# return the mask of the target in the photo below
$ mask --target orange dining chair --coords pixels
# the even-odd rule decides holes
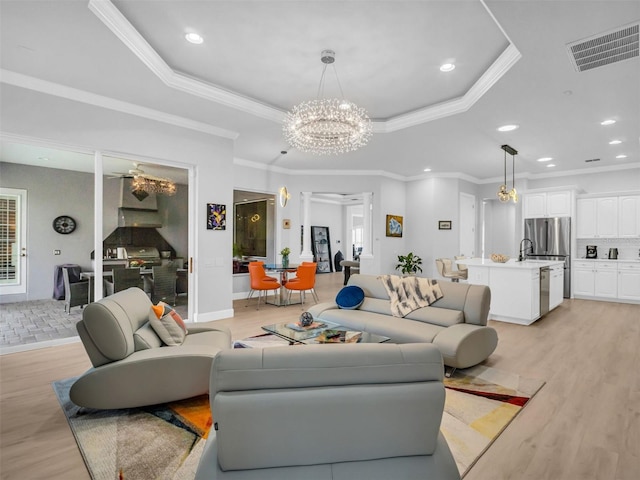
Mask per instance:
[[[251,262],[248,267],[249,269],[251,288],[247,300],[247,305],[252,296],[255,291],[259,292],[257,309],[259,309],[262,293],[265,292],[265,304],[266,302],[266,296],[268,295],[268,291],[274,290],[274,295],[281,285],[276,279],[269,280],[265,279],[273,277],[267,277],[264,269],[264,265],[256,262]]]
[[[317,263],[305,262],[296,268],[296,277],[290,280],[284,285],[288,292],[287,304],[290,300],[292,291],[296,290],[300,292],[302,306],[304,303],[306,290],[311,292],[316,303],[318,303],[318,298],[314,288],[315,283]]]
[[[278,279],[267,275],[266,272],[264,265],[264,262],[260,261],[252,261],[248,264],[251,265],[253,264],[261,266],[263,279],[265,281],[273,281],[277,282],[279,280]]]

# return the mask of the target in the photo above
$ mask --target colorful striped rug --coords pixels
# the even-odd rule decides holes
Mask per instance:
[[[70,402],[68,394],[75,377],[52,383],[74,435],[92,480],[147,480],[151,478],[182,480],[192,480],[212,422],[207,395],[172,403],[141,408],[117,410],[94,410],[79,407]],[[463,476],[541,387],[545,383],[487,367],[479,366],[455,372],[452,378],[445,379],[446,399],[441,429],[447,440]]]

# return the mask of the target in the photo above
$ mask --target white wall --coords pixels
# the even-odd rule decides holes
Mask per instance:
[[[194,185],[195,201],[194,209],[196,222],[191,232],[194,236],[194,273],[192,277],[196,298],[195,310],[197,320],[221,318],[232,315],[232,288],[230,280],[231,272],[232,230],[222,231],[206,230],[206,204],[211,202],[231,205],[233,201],[233,168],[232,164],[233,144],[232,140],[102,108],[3,84],[0,93],[2,132],[61,144],[72,145],[148,158],[179,167],[194,166],[196,173]]]

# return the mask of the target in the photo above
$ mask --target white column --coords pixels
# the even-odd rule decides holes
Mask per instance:
[[[95,151],[94,154],[94,245],[94,280],[93,284],[94,290],[94,300],[97,301],[103,298],[103,242],[102,238],[103,222],[103,159],[100,151]]]
[[[303,202],[303,216],[302,220],[303,228],[303,250],[300,255],[300,261],[313,261],[313,254],[311,250],[311,232],[310,205],[312,192],[302,192]]]
[[[362,252],[360,256],[360,273],[365,274],[375,274],[374,258],[372,251],[372,212],[372,192],[363,192],[363,239]]]
[[[371,244],[372,238],[372,223],[371,216],[372,192],[363,192],[363,244],[362,255],[371,256],[372,254]]]

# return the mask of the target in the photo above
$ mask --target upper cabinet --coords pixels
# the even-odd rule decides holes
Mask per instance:
[[[559,217],[571,216],[571,212],[572,196],[571,191],[554,191],[550,192],[526,193],[523,196],[523,202],[524,218]]]
[[[618,236],[624,238],[635,238],[640,237],[640,195],[633,195],[629,196],[621,196],[618,200]]]
[[[601,197],[599,198],[588,198],[578,199],[577,204],[577,238],[615,238],[619,236],[618,227],[618,197]]]

